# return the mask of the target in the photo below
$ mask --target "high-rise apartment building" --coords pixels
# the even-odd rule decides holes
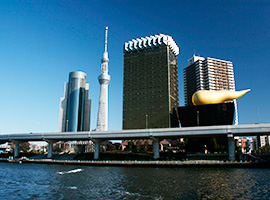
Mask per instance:
[[[178,76],[178,66],[177,57],[179,53],[179,48],[171,36],[162,34],[152,36],[133,39],[125,43],[124,48],[124,77],[123,100],[123,129],[133,129],[156,128],[178,127],[179,125],[176,114],[176,110],[179,105]]]
[[[232,62],[213,58],[208,58],[210,57],[205,58],[197,56],[193,56],[192,58],[188,60],[188,66],[183,70],[184,74],[184,87],[185,105],[192,105],[192,96],[196,91],[201,90],[235,90],[235,86],[233,66]]]
[[[201,90],[230,90],[235,91],[235,83],[233,66],[232,62],[214,58],[206,58],[194,55],[193,57],[188,60],[188,66],[183,70],[184,76],[184,90],[185,106],[189,106],[193,105],[192,100],[192,96],[196,91]],[[239,123],[238,122],[237,105],[235,100],[235,124]]]
[[[88,97],[89,93],[89,85],[86,81],[86,73],[80,71],[76,71],[69,74],[69,82],[65,83],[64,96],[60,100],[59,124],[59,132],[67,132],[86,131],[90,131],[90,119],[91,105],[91,101]]]

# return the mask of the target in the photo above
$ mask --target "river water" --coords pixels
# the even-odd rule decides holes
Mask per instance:
[[[0,191],[0,199],[80,199],[165,199],[248,199],[270,199],[270,169],[241,169],[195,168],[163,168],[117,167],[87,166],[73,165],[57,165],[35,164],[0,163],[0,178],[1,182]]]

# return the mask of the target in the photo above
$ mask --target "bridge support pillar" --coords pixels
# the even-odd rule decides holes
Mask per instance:
[[[53,143],[56,143],[58,141],[56,140],[45,140],[48,144],[48,150],[47,157],[48,159],[52,158],[53,150]]]
[[[160,157],[159,154],[159,139],[158,138],[154,138],[153,140],[154,146],[154,159],[158,159]]]
[[[228,147],[229,161],[234,161],[235,159],[235,149],[234,138],[233,134],[229,134],[227,135],[228,139]]]
[[[94,154],[94,159],[97,160],[99,159],[100,143],[100,140],[98,139],[93,140],[94,144],[95,142],[95,146],[94,149],[95,147]]]
[[[14,158],[18,158],[19,157],[19,153],[20,143],[18,142],[15,143],[14,157]]]
[[[52,158],[53,144],[53,142],[48,142],[48,151],[47,158]]]

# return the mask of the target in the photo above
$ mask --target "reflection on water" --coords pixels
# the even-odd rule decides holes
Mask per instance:
[[[99,199],[270,199],[269,191],[270,189],[270,169],[237,169],[189,168],[145,168],[123,167],[106,167],[55,165],[29,164],[0,163],[1,168],[0,173],[1,186],[0,195],[1,199]],[[69,173],[59,174],[59,172],[67,172],[75,169],[76,173]]]

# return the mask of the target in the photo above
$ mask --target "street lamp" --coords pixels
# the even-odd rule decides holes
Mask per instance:
[[[146,129],[148,129],[148,115],[146,115]]]
[[[199,126],[199,111],[197,111],[197,126]]]
[[[257,111],[257,117],[258,125],[260,123],[259,114],[259,107],[256,107]]]

